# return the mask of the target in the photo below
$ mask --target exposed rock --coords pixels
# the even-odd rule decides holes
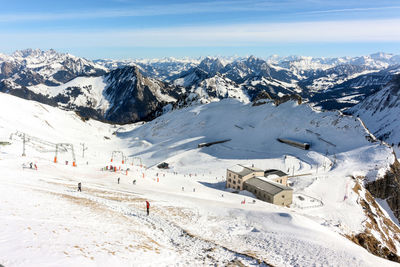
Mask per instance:
[[[400,163],[396,160],[393,165],[391,165],[390,171],[387,172],[383,178],[375,180],[375,181],[367,183],[366,187],[371,194],[376,198],[384,199],[388,204],[396,217],[400,222]]]
[[[296,102],[300,105],[302,103],[302,99],[300,95],[294,94],[290,94],[292,95],[285,95],[281,97],[274,99],[275,105],[277,105],[277,106],[291,100],[298,101]]]
[[[130,67],[126,67],[114,70],[105,76],[109,84],[104,93],[111,104],[104,117],[108,120],[119,123],[129,123],[141,120],[150,120],[156,117],[157,112],[161,112],[163,106],[170,102],[175,102],[176,98],[173,96],[177,96],[179,91],[175,87],[163,82],[149,78],[143,76],[137,67],[134,66]]]
[[[389,219],[385,215],[369,191],[364,190],[358,182],[357,182],[353,189],[359,197],[358,202],[362,207],[367,218],[366,219],[363,224],[365,228],[364,232],[345,236],[357,244],[363,247],[371,253],[383,258],[400,263],[400,259],[395,243],[399,244],[400,240],[400,228]],[[379,234],[379,241],[376,237],[376,234]],[[362,194],[361,191],[365,191]]]
[[[19,68],[17,64],[13,62],[2,62],[0,66],[0,79],[6,78],[11,76],[15,73],[18,72]]]
[[[396,254],[391,251],[386,247],[381,244],[371,233],[363,232],[365,233],[360,233],[356,235],[347,237],[355,243],[365,248],[371,253],[377,256],[388,259],[389,260],[400,263],[400,257]]]

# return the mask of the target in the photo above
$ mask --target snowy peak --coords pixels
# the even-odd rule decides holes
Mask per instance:
[[[9,78],[23,86],[35,85],[43,82],[49,85],[58,85],[69,81],[78,76],[101,75],[105,73],[107,69],[88,60],[64,53],[59,53],[52,49],[45,51],[38,49],[27,49],[15,51],[12,55],[0,59],[0,68],[9,70],[0,72],[0,79]],[[30,80],[19,79],[20,72],[31,73],[33,77],[37,76],[41,77]]]
[[[179,76],[183,72],[187,71],[192,68],[196,66],[200,63],[200,60],[187,58],[180,59],[172,58],[163,58],[161,59],[132,59],[120,60],[104,59],[94,60],[95,63],[100,65],[110,70],[126,66],[136,66],[140,68],[143,74],[147,75],[146,76],[168,81]]]
[[[210,75],[204,70],[198,67],[195,67],[181,74],[178,78],[174,79],[173,83],[176,85],[187,87],[191,87],[210,77]]]
[[[214,58],[208,57],[201,61],[201,62],[198,66],[198,67],[206,72],[211,76],[215,75],[218,73],[222,70],[224,66],[222,62],[219,58]]]
[[[380,90],[369,96],[355,106],[348,110],[349,112],[361,118],[370,130],[372,132],[379,138],[391,144],[397,145],[400,144],[400,132],[399,134],[400,124],[398,119],[400,112],[400,75],[396,75],[393,80]]]
[[[134,66],[129,68],[129,66],[114,70],[102,76],[83,76],[77,77],[64,84],[58,85],[47,85],[43,83],[26,87],[17,85],[12,79],[4,79],[0,84],[0,91],[9,93],[15,95],[28,97],[31,99],[63,108],[69,110],[74,110],[84,117],[121,123],[126,123],[135,122],[139,120],[148,120],[154,118],[158,112],[162,110],[162,106],[168,103],[175,102],[180,93],[178,89],[163,82],[143,76],[139,68]]]
[[[191,94],[189,95],[190,100],[195,100],[201,103],[207,103],[221,100],[227,98],[234,98],[245,103],[251,102],[244,87],[235,83],[235,82],[224,76],[218,74],[211,77],[203,80],[199,83],[190,89]]]
[[[273,56],[266,60],[252,56],[241,58],[206,57],[202,59],[180,59],[170,58],[147,60],[99,60],[95,62],[65,53],[59,53],[54,50],[26,49],[15,52],[11,55],[0,55],[0,82],[2,91],[48,103],[46,96],[55,97],[51,92],[64,92],[56,102],[61,104],[66,108],[75,109],[78,105],[97,109],[100,100],[98,92],[108,91],[102,98],[120,99],[120,103],[127,103],[123,95],[128,99],[136,89],[143,92],[136,96],[144,99],[143,95],[153,95],[159,104],[152,104],[151,110],[163,103],[172,103],[178,99],[185,99],[189,95],[204,102],[213,101],[231,97],[239,99],[244,102],[253,101],[258,95],[266,93],[275,99],[287,94],[298,94],[306,102],[323,109],[344,109],[352,106],[391,80],[394,74],[400,73],[400,57],[389,54],[380,53],[359,57],[319,58],[300,56],[281,57]],[[111,101],[109,106],[118,113],[117,104]],[[100,79],[83,79],[79,77],[103,77]],[[84,101],[77,101],[79,93]],[[107,105],[101,105],[102,113]],[[98,88],[95,90],[87,90],[87,88]],[[107,75],[108,68],[113,69]],[[99,81],[105,81],[108,87]],[[148,118],[142,115],[136,118]],[[167,85],[170,81],[174,85]],[[145,110],[143,114],[149,114]],[[88,95],[93,92],[93,96]]]
[[[224,69],[224,74],[229,78],[237,82],[256,76],[271,77],[271,73],[270,68],[268,64],[265,60],[260,59],[253,56],[251,56],[246,59],[235,61],[230,64],[226,65]]]
[[[109,84],[103,93],[111,104],[105,115],[106,120],[122,123],[128,123],[143,120],[153,119],[156,115],[157,112],[161,112],[163,106],[169,103],[175,102],[178,95],[178,91],[175,87],[165,83],[142,75],[139,68],[134,66],[129,66],[114,70],[107,74],[105,78]]]

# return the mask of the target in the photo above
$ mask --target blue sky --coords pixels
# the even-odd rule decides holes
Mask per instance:
[[[141,58],[198,56],[215,55],[229,56],[234,55],[253,55],[265,57],[273,54],[284,55],[334,56],[367,54],[379,51],[400,54],[400,1],[342,0],[333,1],[315,0],[218,0],[214,1],[202,0],[163,0],[149,0],[145,1],[129,0],[88,0],[50,1],[46,0],[26,1],[0,1],[0,52],[9,53],[17,49],[31,48],[54,49],[93,59],[98,58]]]

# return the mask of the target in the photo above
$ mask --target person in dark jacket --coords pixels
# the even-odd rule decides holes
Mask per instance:
[[[149,212],[150,204],[147,200],[146,203],[147,215],[149,215]]]
[[[81,192],[81,182],[79,182],[78,185],[78,191]]]
[[[119,185],[120,182],[120,178],[118,176],[118,180],[117,181]]]

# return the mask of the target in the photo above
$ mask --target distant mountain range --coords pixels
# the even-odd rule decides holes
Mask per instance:
[[[228,58],[208,57],[201,59],[179,59],[169,58],[154,60],[89,60],[51,50],[27,49],[8,55],[0,54],[0,91],[75,111],[84,116],[117,123],[125,123],[152,119],[166,110],[195,103],[205,103],[226,98],[235,98],[243,102],[250,102],[261,97],[277,98],[295,94],[301,96],[303,101],[325,110],[344,109],[354,106],[369,95],[373,94],[391,81],[396,74],[400,73],[400,56],[391,54],[381,53],[358,57],[318,58],[294,56],[288,57],[273,56],[263,59],[252,56],[243,58]]]
[[[125,65],[137,65],[144,75],[152,77],[181,86],[188,88],[190,92],[197,92],[199,98],[205,101],[214,101],[228,96],[252,100],[262,91],[266,92],[272,97],[280,97],[285,94],[298,94],[302,97],[303,101],[326,110],[343,109],[353,106],[370,94],[381,88],[390,81],[396,73],[400,73],[400,56],[383,53],[376,53],[369,56],[329,58],[319,58],[295,56],[287,57],[272,56],[266,59],[262,59],[252,56],[245,58],[226,58],[208,57],[201,60],[197,59],[193,60],[187,59],[181,60],[170,58],[155,60],[131,60],[119,61],[101,60],[96,62],[106,67],[115,67]],[[233,91],[227,94],[222,89],[222,94],[218,94],[217,85],[206,81],[211,78],[229,86]],[[204,84],[209,84],[205,88]]]

